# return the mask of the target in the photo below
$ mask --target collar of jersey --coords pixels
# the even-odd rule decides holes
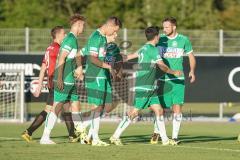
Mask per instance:
[[[175,33],[177,34],[173,37],[172,38],[167,36],[167,38],[173,40],[171,39],[175,39],[178,35],[178,33]]]
[[[157,46],[150,43],[147,42],[146,45],[150,45],[154,47]]]
[[[69,32],[74,35],[75,38],[77,38],[73,32]]]
[[[100,34],[101,36],[105,37],[107,36],[103,35],[99,29],[99,27],[97,30]]]

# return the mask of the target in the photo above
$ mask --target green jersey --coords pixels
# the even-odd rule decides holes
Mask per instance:
[[[136,91],[141,90],[154,90],[156,86],[154,85],[156,78],[156,65],[157,61],[162,60],[159,54],[158,48],[154,46],[151,44],[146,44],[138,50],[138,65],[139,63],[138,69],[136,73],[136,80],[135,89]]]
[[[107,71],[108,70],[97,66],[90,61],[90,57],[88,56],[94,56],[98,58],[99,60],[104,62],[104,60],[106,56],[106,47],[107,41],[106,37],[101,34],[99,30],[95,30],[97,31],[93,32],[89,38],[85,49],[88,51],[84,54],[87,55],[86,68],[86,74],[85,72],[86,77],[91,77],[106,78]]]
[[[190,40],[186,36],[179,34],[177,34],[174,38],[170,38],[163,34],[160,37],[159,44],[158,42],[157,46],[159,50],[159,53],[161,56],[164,62],[170,69],[175,70],[179,70],[183,71],[183,55],[186,54],[186,55],[193,52],[192,47]],[[164,74],[164,77],[161,77],[161,79],[169,80],[174,79],[184,79],[184,76],[178,77],[173,76],[175,75],[168,74]]]
[[[78,50],[78,45],[76,36],[71,32],[69,33],[68,33],[61,44],[60,51],[60,53],[59,53],[56,67],[55,72],[55,80],[57,80],[58,70],[58,66],[59,68],[58,62],[59,58],[63,51],[66,51],[68,54],[65,60],[65,62],[63,72],[63,80],[65,84],[75,84],[74,71],[76,68],[77,67],[75,58]]]

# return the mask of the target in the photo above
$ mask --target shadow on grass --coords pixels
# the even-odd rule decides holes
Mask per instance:
[[[207,142],[220,141],[224,141],[235,140],[238,138],[236,137],[228,137],[212,136],[193,136],[185,135],[181,135],[179,138],[182,143],[196,143]],[[121,138],[124,143],[149,143],[151,138],[151,135],[132,135],[130,136],[122,136]]]
[[[192,143],[205,142],[220,141],[236,140],[237,139],[236,135],[235,137],[228,137],[212,136],[185,136],[187,135],[183,136],[185,135],[181,136],[180,137],[179,139],[184,143]]]

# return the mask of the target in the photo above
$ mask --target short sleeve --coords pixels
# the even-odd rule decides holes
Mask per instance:
[[[101,41],[100,37],[96,36],[94,36],[90,38],[89,41],[88,47],[90,54],[90,55],[97,56],[98,56],[100,47],[100,43]]]
[[[160,57],[159,51],[157,47],[156,46],[153,50],[152,55],[153,60],[156,62],[162,60],[161,55]]]
[[[189,54],[189,53],[193,52],[192,45],[188,37],[186,37],[185,42],[184,48],[184,52],[185,54]]]
[[[70,53],[71,52],[73,48],[73,44],[71,39],[67,39],[67,40],[63,42],[61,46],[62,50],[67,52]]]

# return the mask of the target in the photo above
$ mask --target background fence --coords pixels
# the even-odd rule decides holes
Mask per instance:
[[[210,30],[179,30],[179,34],[180,33],[187,35],[190,39],[192,43],[195,54],[200,55],[221,55],[225,56],[230,55],[240,55],[240,31]],[[20,53],[18,52],[29,54],[42,54],[51,41],[50,33],[50,29],[22,28],[24,29],[0,29],[0,53]],[[126,51],[129,52],[136,50],[145,43],[144,30],[122,29],[119,33],[118,43],[124,40],[132,41],[132,47]],[[80,46],[84,45],[88,37],[94,30],[88,28],[84,33],[79,39]]]

